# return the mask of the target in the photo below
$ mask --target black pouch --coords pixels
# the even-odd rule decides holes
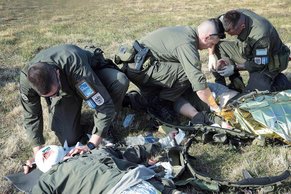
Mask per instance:
[[[93,45],[87,45],[83,48],[86,50],[92,53],[91,63],[90,63],[93,70],[96,70],[104,68],[114,68],[118,70],[120,70],[114,62],[110,59],[105,58],[103,53],[104,53],[102,49]]]
[[[279,54],[280,70],[281,71],[285,70],[288,66],[288,63],[290,56],[291,58],[290,53],[290,49],[285,45],[283,45],[283,51],[281,55],[281,53]]]

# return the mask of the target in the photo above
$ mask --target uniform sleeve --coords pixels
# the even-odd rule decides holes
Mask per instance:
[[[160,143],[147,143],[143,145],[137,145],[129,147],[125,150],[123,154],[123,158],[130,162],[137,164],[142,164],[147,165],[148,159],[149,159],[156,156],[162,151],[162,147]]]
[[[91,134],[96,134],[102,137],[106,137],[109,127],[115,115],[115,108],[111,97],[102,82],[93,71],[89,64],[86,60],[81,59],[77,59],[73,66],[72,64],[69,68],[70,75],[71,81],[77,89],[77,85],[85,81],[95,90],[96,94],[89,99],[95,103],[96,107],[94,108],[96,111],[94,115],[94,127]],[[79,93],[78,94],[85,100],[87,100]]]
[[[26,130],[27,134],[31,141],[32,145],[32,146],[36,146],[41,145],[45,143],[43,135],[43,120],[41,104],[40,100],[40,96],[31,88],[26,76],[23,72],[21,72],[20,77],[20,82],[21,104],[23,108],[23,113],[24,119],[23,123]]]
[[[53,185],[52,187],[53,182],[51,180],[50,184],[46,182],[45,183],[46,179],[45,178],[41,178],[44,176],[42,176],[36,185],[32,188],[31,194],[41,194],[39,193],[51,194],[55,193],[55,189]]]
[[[208,87],[205,75],[202,73],[201,68],[201,64],[199,54],[197,49],[193,45],[189,43],[189,44],[182,45],[176,48],[176,54],[179,61],[183,67],[184,70],[192,86],[194,92],[195,91],[202,90]]]
[[[264,70],[268,65],[270,62],[270,58],[271,58],[269,50],[270,41],[269,38],[265,37],[261,37],[254,45],[251,54],[252,54],[252,58],[251,56],[246,62],[245,65],[246,69],[250,72],[255,72]]]

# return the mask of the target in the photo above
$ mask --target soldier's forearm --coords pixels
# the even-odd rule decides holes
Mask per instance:
[[[246,70],[245,64],[244,63],[242,64],[236,64],[236,68],[238,71],[242,71]]]
[[[92,134],[91,138],[90,138],[89,142],[93,143],[97,148],[98,146],[101,142],[102,141],[102,137],[96,134]]]
[[[210,48],[208,48],[208,54],[211,55],[215,54],[215,46],[214,46]]]
[[[208,104],[209,107],[216,112],[219,112],[220,110],[220,109],[215,100],[209,88],[205,88],[207,89],[197,91],[197,94],[200,99],[207,104]]]
[[[245,70],[247,70],[249,72],[253,72],[262,71],[265,67],[265,65],[259,65],[254,62],[255,61],[249,60],[244,63]]]

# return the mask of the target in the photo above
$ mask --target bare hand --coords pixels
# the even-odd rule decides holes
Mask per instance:
[[[211,54],[210,56],[209,54],[208,69],[211,73],[212,72],[215,71],[217,64],[217,58],[215,54]]]
[[[90,150],[86,145],[84,146],[80,146],[76,147],[70,151],[67,155],[68,156],[73,156],[77,154],[83,154],[90,151]]]
[[[25,164],[24,163],[23,168],[24,174],[28,174],[32,169],[36,167],[35,163],[34,158],[30,158],[32,159],[27,160]]]

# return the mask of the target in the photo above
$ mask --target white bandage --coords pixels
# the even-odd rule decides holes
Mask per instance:
[[[35,160],[37,167],[43,172],[47,172],[51,167],[59,162],[61,162],[66,154],[66,152],[63,147],[54,145],[48,145],[50,146],[46,146],[41,149],[36,153]]]

